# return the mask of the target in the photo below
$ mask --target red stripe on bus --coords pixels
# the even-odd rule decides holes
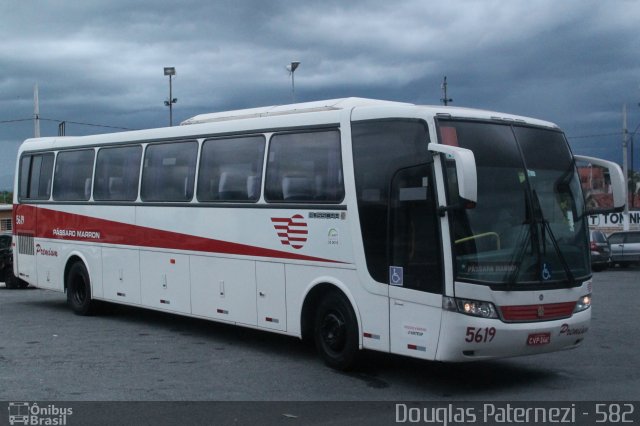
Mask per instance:
[[[99,243],[127,245],[132,246],[236,255],[334,263],[345,263],[340,261],[244,244],[208,238],[125,223],[28,205],[19,205],[16,210],[20,210],[20,214],[30,218],[37,218],[37,227],[34,237],[60,240],[83,241]],[[33,219],[23,226],[16,226],[16,231],[34,231],[32,224]]]

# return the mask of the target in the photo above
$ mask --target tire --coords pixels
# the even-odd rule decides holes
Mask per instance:
[[[19,286],[19,282],[18,278],[14,275],[12,270],[8,269],[5,273],[5,279],[4,277],[6,288],[9,289],[17,289]]]
[[[359,351],[358,326],[355,314],[348,300],[341,293],[333,292],[326,295],[317,308],[314,326],[314,338],[317,351],[327,365],[335,369],[344,371],[350,369],[355,363]]]
[[[91,300],[91,288],[89,275],[85,266],[82,262],[76,262],[71,267],[67,275],[66,285],[67,289],[67,302],[75,314],[84,316],[88,316],[95,313],[95,302]]]

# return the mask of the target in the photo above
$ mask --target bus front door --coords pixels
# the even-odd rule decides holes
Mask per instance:
[[[443,282],[441,245],[435,196],[432,163],[402,169],[396,172],[392,181],[389,208],[390,233],[389,238],[389,299],[391,352],[426,359],[434,359],[440,330]]]

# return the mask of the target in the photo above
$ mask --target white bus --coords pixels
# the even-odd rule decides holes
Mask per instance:
[[[550,122],[480,110],[427,106],[354,98],[199,115],[175,127],[90,136],[41,138],[24,141],[19,151],[14,195],[15,274],[36,287],[66,292],[69,305],[77,314],[90,315],[101,300],[234,324],[313,340],[326,364],[342,370],[351,366],[361,348],[432,360],[463,361],[532,354],[574,348],[581,343],[589,326],[592,289],[585,204],[573,156],[562,132]],[[590,158],[588,162],[609,168],[616,208],[624,205],[624,186],[618,165]]]

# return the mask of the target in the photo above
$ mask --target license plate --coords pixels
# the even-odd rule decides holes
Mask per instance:
[[[532,346],[536,346],[549,344],[551,339],[550,338],[550,333],[537,333],[535,334],[530,334],[528,337],[527,341],[527,345]]]

